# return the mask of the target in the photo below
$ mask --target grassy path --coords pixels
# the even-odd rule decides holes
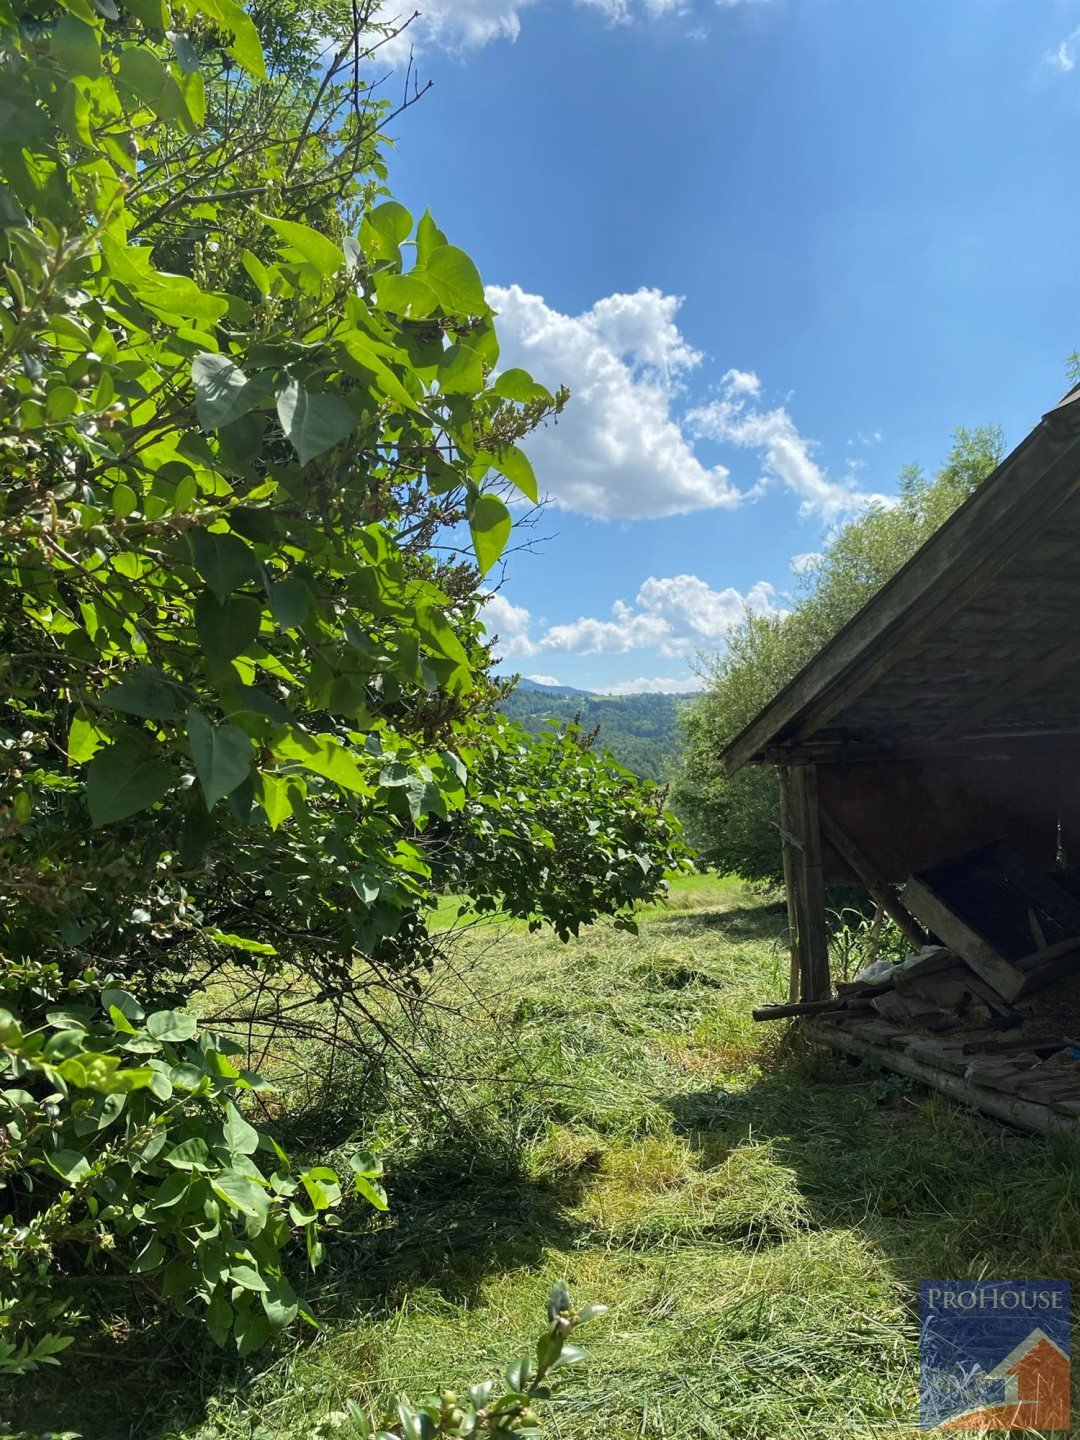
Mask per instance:
[[[835,1058],[798,1056],[777,1027],[753,1026],[748,1011],[754,998],[783,990],[783,910],[727,882],[697,880],[679,888],[670,907],[646,915],[638,938],[597,926],[569,946],[510,927],[483,927],[458,947],[456,997],[464,1011],[430,1040],[451,1073],[488,1077],[460,1084],[472,1137],[388,1103],[381,1135],[390,1152],[391,1217],[336,1250],[335,1268],[315,1299],[329,1325],[315,1341],[270,1358],[261,1374],[233,1387],[209,1369],[176,1406],[163,1402],[147,1435],[262,1440],[307,1437],[346,1394],[362,1399],[481,1378],[529,1343],[553,1280],[566,1275],[578,1301],[603,1301],[613,1308],[588,1337],[590,1355],[553,1410],[552,1434],[565,1440],[907,1436],[917,1433],[916,1298],[921,1277],[1080,1278],[1080,1157],[1053,1143],[1023,1138],[958,1111],[907,1082]]]

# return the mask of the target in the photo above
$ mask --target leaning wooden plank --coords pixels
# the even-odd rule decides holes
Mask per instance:
[[[875,901],[894,921],[906,937],[919,949],[925,944],[926,936],[918,924],[897,897],[891,886],[881,878],[871,863],[843,828],[823,810],[819,810],[821,830],[824,837],[851,869]]]
[[[1021,993],[1026,977],[942,902],[931,889],[915,876],[904,885],[903,904],[925,924],[1006,1000],[1015,999]]]
[[[985,1089],[972,1085],[962,1077],[922,1061],[909,1053],[885,1049],[852,1033],[851,1027],[836,1025],[824,1018],[804,1021],[805,1033],[837,1049],[876,1061],[887,1068],[919,1080],[967,1106],[1024,1129],[1037,1133],[1060,1134],[1075,1138],[1080,1137],[1080,1104],[1073,1110],[1071,1102],[1058,1102],[1052,1107],[1039,1104],[1005,1092]]]
[[[1080,953],[1080,934],[1034,950],[1016,961],[1016,967],[1026,973],[1034,972],[1050,962]]]
[[[1080,941],[1071,940],[1064,951],[1034,968],[1024,970],[1025,977],[1017,998],[1025,998],[1061,978],[1076,972],[1080,965]],[[1047,951],[1035,953],[1048,953],[1057,947],[1047,947]],[[1032,957],[1025,957],[1025,961],[1030,961]]]

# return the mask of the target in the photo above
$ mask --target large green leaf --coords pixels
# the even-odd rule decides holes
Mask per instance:
[[[274,754],[281,761],[297,763],[302,767],[331,781],[345,789],[364,796],[373,793],[355,760],[346,748],[332,735],[310,735],[294,729],[290,734],[274,744]]]
[[[427,209],[418,223],[416,234],[416,242],[417,264],[425,265],[434,249],[447,244],[447,238],[435,223],[429,211]]]
[[[115,710],[141,717],[165,720],[177,720],[183,712],[178,690],[174,682],[167,681],[158,671],[145,667],[124,680],[107,688],[101,698],[103,704]]]
[[[510,535],[512,526],[511,518],[506,506],[497,496],[485,494],[478,497],[472,506],[469,515],[469,523],[479,570],[482,576],[487,574],[502,554]]]
[[[226,1117],[224,1132],[226,1145],[233,1154],[251,1155],[258,1149],[259,1138],[258,1131],[242,1117],[234,1104],[230,1101],[225,1105]]]
[[[47,1154],[46,1158],[50,1167],[68,1183],[73,1185],[90,1173],[90,1164],[82,1152],[72,1149],[60,1149]]]
[[[343,251],[332,241],[318,231],[304,224],[263,215],[261,219],[274,231],[301,260],[315,267],[321,275],[328,278],[341,270],[345,263]]]
[[[485,468],[492,468],[499,471],[508,479],[533,503],[538,503],[538,486],[532,466],[526,455],[515,445],[509,444],[496,451],[482,451],[478,453],[474,465],[475,470],[479,471]]]
[[[492,393],[500,398],[508,399],[520,403],[529,403],[541,401],[549,405],[554,404],[554,397],[544,386],[535,381],[525,369],[511,368],[501,373],[496,379],[492,387]]]
[[[267,76],[261,43],[255,24],[236,0],[201,0],[200,9],[216,18],[225,30],[231,32],[231,39],[227,45],[228,52],[256,79],[265,80]]]
[[[474,263],[464,251],[451,245],[443,245],[432,250],[423,269],[423,278],[436,293],[443,308],[452,313],[471,315],[484,315],[488,308],[480,275]]]
[[[179,1042],[195,1037],[198,1028],[196,1018],[184,1010],[163,1010],[154,1012],[146,1019],[146,1030],[156,1040],[168,1042]]]
[[[99,826],[121,820],[150,806],[162,797],[175,782],[176,777],[171,767],[152,743],[136,732],[117,738],[115,743],[94,755],[87,773],[86,796],[93,824]]]
[[[269,399],[271,392],[269,384],[263,376],[249,377],[227,356],[206,352],[196,356],[192,363],[192,376],[195,389],[196,407],[201,428],[205,431],[215,430],[239,418]]]
[[[210,591],[206,590],[200,593],[196,600],[194,611],[197,635],[204,654],[212,667],[222,666],[248,648],[259,632],[262,608],[258,601],[249,595],[229,594],[221,604]]]
[[[484,387],[485,378],[483,360],[479,353],[464,341],[458,341],[446,350],[439,362],[438,377],[441,390],[448,394],[478,394]]]
[[[248,736],[236,726],[229,724],[216,726],[193,706],[187,713],[188,733],[194,760],[208,809],[212,809],[219,800],[233,791],[249,776],[254,759],[254,749]]]
[[[311,611],[312,599],[310,588],[302,578],[294,576],[268,583],[267,592],[270,609],[276,624],[283,630],[292,630],[301,626]]]
[[[266,1192],[252,1176],[236,1169],[226,1169],[210,1177],[210,1184],[215,1193],[230,1206],[255,1219],[265,1221],[269,1211],[269,1201]]]
[[[347,402],[339,396],[309,392],[293,379],[278,393],[277,410],[282,427],[293,446],[302,465],[344,440],[356,427],[357,417]]]
[[[224,605],[231,592],[257,576],[257,565],[255,553],[247,543],[235,535],[196,528],[189,532],[189,541],[195,566],[220,603]]]

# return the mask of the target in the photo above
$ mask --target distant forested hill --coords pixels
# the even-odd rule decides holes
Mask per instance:
[[[587,731],[600,725],[599,743],[611,751],[622,764],[643,778],[665,781],[671,777],[683,744],[676,717],[679,709],[690,697],[686,695],[660,694],[640,694],[614,697],[593,695],[566,687],[548,687],[524,679],[502,705],[504,712],[533,732],[541,730],[548,719],[563,724],[580,715],[580,722]]]

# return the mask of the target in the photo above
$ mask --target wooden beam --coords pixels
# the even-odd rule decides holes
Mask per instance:
[[[803,841],[802,851],[792,851],[796,877],[796,905],[800,966],[800,1000],[807,1001],[827,998],[831,992],[818,803],[816,770],[812,765],[790,771],[793,830]]]
[[[874,900],[891,917],[911,943],[919,950],[926,944],[927,936],[897,897],[891,886],[880,877],[870,862],[846,833],[825,811],[821,810],[819,816],[823,836],[849,866]]]
[[[782,856],[787,912],[789,952],[789,975],[788,998],[790,1003],[799,1000],[800,967],[796,897],[796,878],[793,855],[801,846],[801,841],[796,845],[792,828],[793,817],[789,776],[785,769],[780,769],[778,773],[780,798]]]
[[[1074,635],[1067,641],[1042,654],[1038,658],[995,680],[989,692],[940,729],[934,738],[946,739],[978,731],[988,719],[998,716],[1017,700],[1059,675],[1063,670],[1080,661],[1080,640]]]
[[[974,595],[1080,485],[1079,441],[1042,422],[877,594],[732,742],[723,755],[729,774],[736,771],[780,737],[807,739],[877,678],[890,670],[924,635]]]
[[[892,763],[955,758],[993,760],[1007,760],[1034,751],[1072,753],[1080,752],[1080,731],[1040,730],[972,736],[949,739],[902,739],[894,742],[824,741],[766,747],[761,763],[789,766],[820,764]]]
[[[836,1011],[849,1011],[849,1000],[832,998],[812,1001],[768,1004],[752,1009],[752,1020],[759,1022]],[[868,1001],[865,1008],[869,1008]]]
[[[1005,1092],[978,1087],[960,1076],[928,1063],[900,1050],[878,1045],[849,1033],[843,1026],[824,1019],[803,1021],[801,1027],[810,1036],[832,1047],[873,1061],[885,1067],[919,1080],[967,1106],[1024,1129],[1038,1133],[1080,1136],[1080,1123],[1075,1116],[1060,1113],[1045,1105]]]
[[[913,876],[907,882],[902,893],[904,906],[957,954],[1006,1001],[1013,1001],[1022,992],[1026,976],[995,950],[991,944],[950,910],[929,887]]]

